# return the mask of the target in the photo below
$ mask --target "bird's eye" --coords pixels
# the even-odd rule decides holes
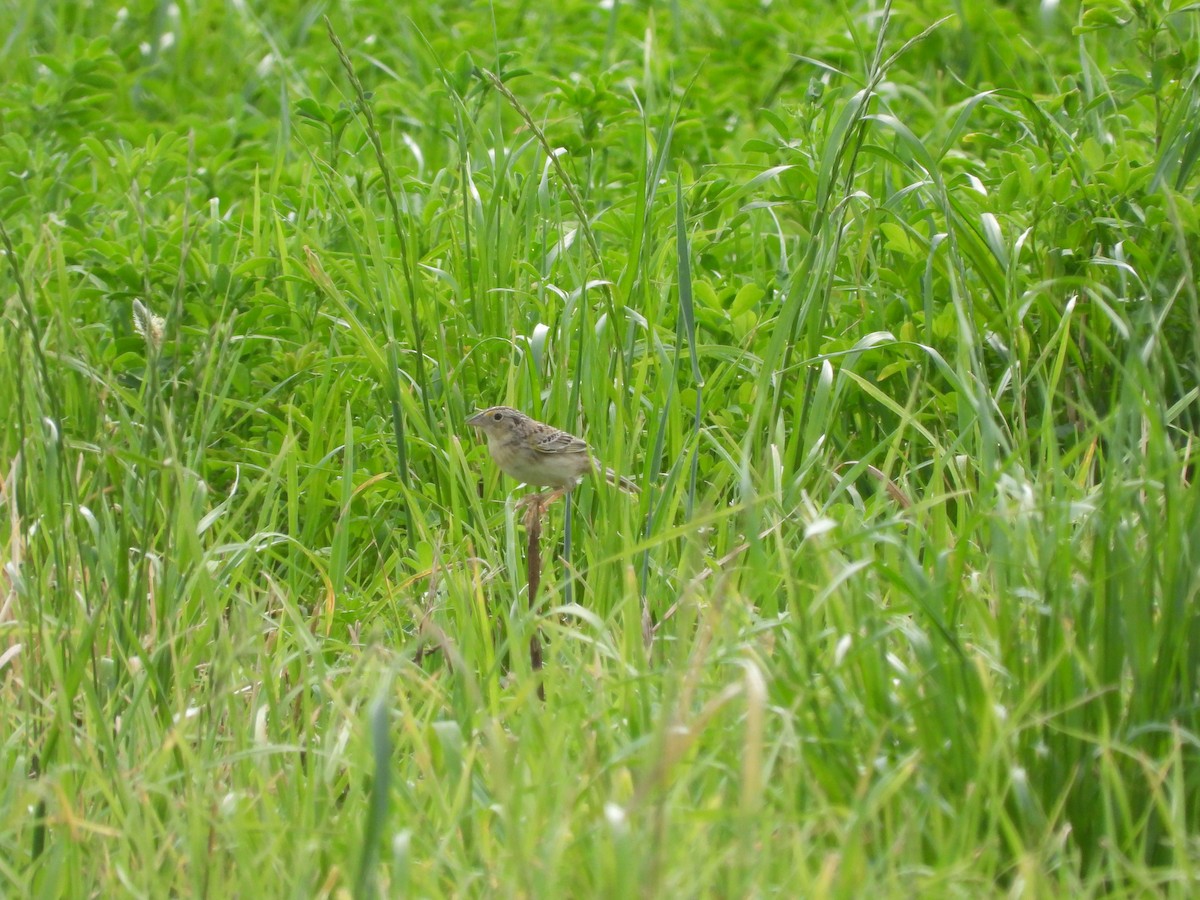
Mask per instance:
[[[494,421],[498,422],[503,420],[503,414],[499,412],[495,412],[492,417]]]

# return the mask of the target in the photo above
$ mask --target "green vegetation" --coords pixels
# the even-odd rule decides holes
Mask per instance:
[[[1200,491],[1198,487],[1200,11],[1187,0],[1100,0],[1096,3],[770,2],[395,4],[10,0],[0,11],[0,297],[0,467],[0,896],[1123,896],[1192,894],[1200,867]],[[589,439],[600,458],[644,487],[633,497],[592,479],[574,493],[566,559],[564,503],[545,520],[541,590],[529,609],[519,492],[461,423],[475,408],[503,402]],[[532,669],[529,642],[540,633],[546,667]]]

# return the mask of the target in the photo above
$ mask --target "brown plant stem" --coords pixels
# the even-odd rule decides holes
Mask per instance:
[[[536,595],[540,585],[541,559],[540,541],[541,537],[541,521],[544,510],[544,499],[542,495],[535,494],[528,497],[523,501],[526,506],[524,521],[528,536],[527,559],[527,582],[528,602],[531,613],[536,609]],[[543,667],[543,653],[536,619],[530,639],[530,653],[531,667],[536,676]],[[545,691],[544,684],[539,678],[538,689],[538,698],[545,702]]]

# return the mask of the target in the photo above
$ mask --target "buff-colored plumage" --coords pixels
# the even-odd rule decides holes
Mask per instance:
[[[603,469],[595,462],[585,440],[535,420],[511,407],[495,406],[477,413],[466,420],[466,425],[479,429],[486,436],[490,455],[502,471],[517,480],[533,486],[552,487],[564,492],[571,490],[592,468],[602,471],[609,480],[632,492],[637,492],[638,488],[632,481],[617,475],[610,469]]]

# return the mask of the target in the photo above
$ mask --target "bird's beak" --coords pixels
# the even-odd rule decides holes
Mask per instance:
[[[484,411],[476,413],[465,421],[465,425],[475,428],[482,428],[485,421]]]

